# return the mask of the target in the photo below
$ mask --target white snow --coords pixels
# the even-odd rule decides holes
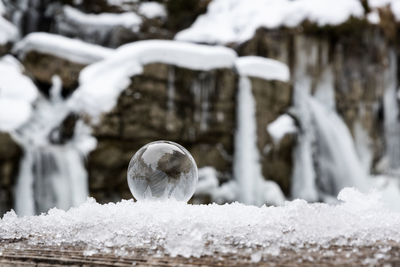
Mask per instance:
[[[18,38],[19,34],[18,33],[18,29],[10,22],[1,16],[1,11],[0,13],[0,45],[4,45],[10,42],[14,42]],[[1,5],[0,8],[1,10]]]
[[[22,74],[23,68],[21,64],[16,59],[11,56],[5,56],[0,59],[0,131],[11,131],[17,128],[27,121],[31,114],[32,106],[32,102],[38,97],[38,90],[30,79],[26,76]]]
[[[315,23],[319,26],[330,25],[337,25],[343,23],[351,17],[362,17],[365,13],[359,0],[298,0],[294,1],[288,0],[253,0],[250,5],[248,0],[213,0],[208,7],[207,13],[199,17],[190,28],[184,30],[178,33],[175,38],[178,40],[207,43],[217,43],[222,44],[232,42],[244,42],[252,37],[257,28],[263,27],[271,29],[283,26],[292,27],[296,26],[305,20],[308,20]]]
[[[164,5],[161,4],[157,2],[145,2],[141,3],[138,10],[139,14],[140,14],[150,19],[157,18],[165,18],[167,15]]]
[[[138,31],[141,24],[142,20],[136,13],[132,12],[127,12],[118,14],[110,13],[90,14],[86,14],[76,9],[69,6],[64,6],[63,11],[65,16],[67,20],[71,20],[77,23],[83,27],[106,28],[120,26],[124,27],[133,31]]]
[[[295,133],[297,132],[297,128],[296,126],[293,118],[287,114],[284,114],[279,116],[276,120],[267,125],[266,129],[272,138],[275,144],[279,144],[282,138],[286,135],[291,133]]]
[[[379,24],[380,22],[380,17],[379,13],[375,10],[367,14],[367,20],[372,24]]]
[[[237,203],[221,205],[191,205],[174,202],[135,202],[129,200],[101,205],[91,199],[77,208],[73,208],[66,212],[58,209],[52,209],[48,213],[39,216],[17,217],[13,211],[6,213],[0,221],[0,236],[1,240],[26,239],[30,245],[40,244],[46,246],[73,245],[85,244],[86,248],[82,253],[88,255],[110,253],[123,256],[133,255],[132,249],[151,249],[159,255],[166,254],[172,256],[197,257],[219,253],[237,253],[239,249],[244,249],[248,252],[256,251],[265,255],[278,253],[285,249],[297,249],[310,245],[320,248],[349,245],[355,248],[359,246],[374,246],[378,243],[400,242],[400,213],[388,211],[380,200],[378,192],[365,195],[351,188],[346,188],[339,193],[340,204],[333,206],[321,203],[310,204],[303,200],[287,201],[283,207],[261,207],[247,206]]]
[[[174,65],[195,70],[209,70],[217,68],[232,68],[237,54],[231,49],[220,46],[210,46],[163,40],[148,40],[146,41],[139,41],[119,47],[114,54],[106,59],[97,63],[90,65],[81,72],[79,80],[81,85],[74,93],[71,99],[71,104],[75,109],[83,111],[95,117],[99,116],[103,112],[111,110],[114,106],[120,93],[130,84],[130,77],[141,73],[143,65],[151,63],[162,63]]]
[[[240,75],[245,76],[256,77],[261,78],[267,80],[278,80],[286,82],[290,80],[290,74],[288,66],[285,64],[276,60],[271,59],[257,56],[244,56],[246,57],[241,57],[236,60],[235,65],[237,70]]]
[[[108,48],[102,47],[98,45],[91,44],[75,39],[64,37],[59,35],[42,32],[34,33],[29,34],[15,45],[14,51],[18,53],[20,57],[24,57],[29,51],[34,51],[55,56],[74,62],[84,64],[90,64],[110,56],[113,50]]]
[[[382,8],[388,6],[389,6],[394,16],[397,21],[400,21],[400,1],[396,0],[368,0],[368,4],[371,9],[375,9]]]

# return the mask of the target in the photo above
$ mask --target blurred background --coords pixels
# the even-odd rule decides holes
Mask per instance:
[[[341,188],[351,186],[365,192],[372,190],[381,192],[387,206],[400,211],[400,128],[398,82],[400,77],[399,67],[400,0],[163,0],[157,1],[121,0],[0,0],[0,214],[13,208],[20,215],[38,214],[54,207],[66,209],[84,202],[89,195],[101,203],[132,198],[126,179],[127,166],[135,151],[148,142],[162,139],[174,141],[184,146],[191,152],[199,167],[199,183],[191,203],[223,203],[236,201],[253,205],[282,205],[284,201],[297,198],[334,203]]]

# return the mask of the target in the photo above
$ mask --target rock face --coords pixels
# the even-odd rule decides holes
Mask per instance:
[[[75,62],[48,54],[42,53],[35,51],[30,51],[23,58],[22,62],[26,70],[27,74],[34,78],[35,80],[48,86],[52,85],[52,77],[57,74],[61,79],[64,90],[63,94],[67,94],[71,92],[77,87],[79,74],[80,72],[86,65]]]
[[[162,139],[178,142],[191,152],[199,167],[212,166],[219,170],[221,182],[231,177],[235,121],[236,77],[232,69],[218,69],[206,72],[193,71],[163,64],[150,64],[145,67],[143,74],[133,77],[131,85],[120,95],[117,105],[112,112],[106,114],[95,128],[94,134],[99,142],[96,150],[91,153],[88,159],[88,163],[90,182],[90,190],[95,197],[102,201],[131,197],[126,181],[126,173],[129,160],[140,147],[149,142]]]
[[[19,160],[21,156],[21,150],[19,146],[14,142],[9,134],[0,132],[0,215],[12,208],[13,201],[12,192],[12,188],[15,182],[15,177],[17,174],[19,166]]]
[[[316,31],[306,28],[302,31],[290,29],[284,30],[273,30],[259,29],[252,39],[238,47],[240,55],[258,55],[277,59],[286,63],[291,67],[292,79],[297,80],[299,75],[307,76],[310,80],[312,94],[318,94],[318,88],[327,83],[331,83],[334,90],[334,98],[333,105],[346,123],[354,137],[357,148],[361,158],[373,171],[384,153],[383,119],[383,101],[385,90],[390,82],[388,78],[390,55],[393,50],[383,31],[375,26],[359,24],[356,28],[341,27]],[[366,155],[367,151],[362,151],[364,145],[370,150],[371,155]],[[287,163],[288,157],[281,155],[283,161]]]
[[[257,141],[262,167],[262,171],[264,178],[277,182],[283,191],[288,194],[290,190],[290,182],[292,166],[292,150],[295,144],[295,139],[293,135],[287,135],[277,144],[274,143],[266,128],[268,124],[275,120],[282,114],[286,112],[292,104],[292,86],[288,83],[280,81],[268,81],[257,78],[251,78],[252,90],[256,104]]]

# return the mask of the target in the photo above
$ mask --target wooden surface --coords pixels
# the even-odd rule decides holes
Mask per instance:
[[[282,250],[276,255],[263,255],[259,262],[255,262],[251,260],[251,253],[245,250],[234,255],[224,255],[216,254],[212,256],[207,256],[199,258],[191,258],[160,256],[156,256],[153,250],[140,250],[130,251],[129,256],[117,257],[112,252],[108,253],[96,254],[89,256],[84,255],[85,246],[60,246],[56,247],[34,246],[28,244],[24,241],[10,241],[2,240],[0,243],[0,266],[118,266],[310,266],[314,265],[323,266],[359,266],[363,265],[370,266],[400,266],[400,244],[376,244],[376,246],[372,246],[357,248],[345,246],[341,247],[332,247],[325,249],[305,248],[296,253],[292,250]]]

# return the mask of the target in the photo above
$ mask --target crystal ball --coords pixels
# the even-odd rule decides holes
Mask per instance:
[[[168,141],[156,141],[148,144],[139,149],[134,155],[130,161],[127,174],[128,184],[133,197],[137,200],[165,200],[169,199],[186,202],[191,198],[195,191],[198,178],[198,172],[196,163],[190,153],[182,146],[176,143]]]

